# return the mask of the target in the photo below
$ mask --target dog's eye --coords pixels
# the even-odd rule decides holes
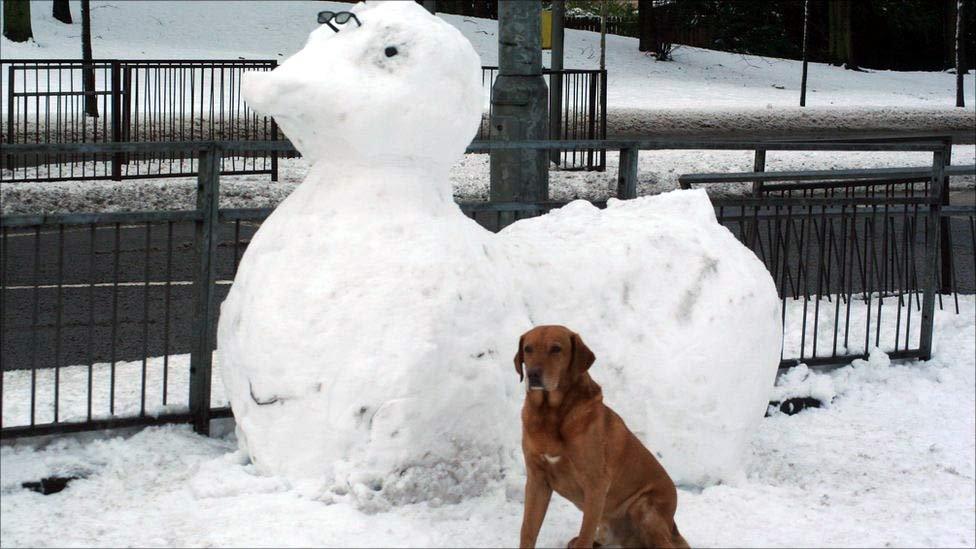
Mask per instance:
[[[527,354],[531,354],[533,351],[533,347],[531,346],[527,346],[524,348],[524,352]]]
[[[550,348],[549,351],[552,354],[556,354],[560,352],[561,352],[561,347],[558,346],[554,346]]]

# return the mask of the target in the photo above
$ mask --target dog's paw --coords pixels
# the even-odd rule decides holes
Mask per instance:
[[[583,548],[587,549],[591,547],[598,548],[602,546],[600,543],[594,542],[590,545],[586,545],[586,546],[578,544],[579,537],[577,536],[572,539],[567,545],[567,549],[576,549]]]

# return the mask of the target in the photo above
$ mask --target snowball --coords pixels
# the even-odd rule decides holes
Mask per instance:
[[[274,117],[312,165],[306,180],[275,210],[252,239],[221,312],[217,342],[225,387],[237,422],[239,443],[258,471],[320,486],[370,507],[423,500],[450,502],[477,495],[499,478],[521,474],[519,411],[523,393],[512,365],[519,335],[535,324],[558,323],[579,331],[598,359],[590,371],[604,389],[605,397],[680,483],[706,483],[734,477],[740,469],[746,442],[762,417],[778,363],[781,337],[776,290],[762,263],[717,222],[705,192],[688,191],[610,204],[604,212],[580,200],[548,215],[518,222],[495,236],[464,216],[452,199],[448,171],[475,134],[480,122],[480,63],[470,44],[452,27],[411,2],[354,7],[363,27],[350,23],[337,34],[325,27],[313,32],[306,47],[273,72],[247,75],[243,93],[253,107]],[[399,53],[389,58],[384,53],[391,44]]]

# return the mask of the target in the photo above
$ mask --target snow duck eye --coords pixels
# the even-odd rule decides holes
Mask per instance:
[[[389,46],[385,48],[385,53],[386,57],[392,57],[398,54],[398,52],[397,48],[392,46]]]

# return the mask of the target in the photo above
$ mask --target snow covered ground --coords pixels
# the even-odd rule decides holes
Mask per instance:
[[[350,4],[310,0],[273,2],[185,1],[128,2],[115,0],[92,1],[93,50],[94,58],[192,59],[285,59],[303,46],[309,32],[318,26],[314,15],[322,9],[349,10]],[[798,61],[734,54],[687,47],[676,48],[673,63],[660,63],[638,51],[636,39],[611,35],[607,36],[608,104],[615,108],[670,109],[681,108],[713,110],[796,106],[801,69]],[[954,106],[954,75],[948,73],[876,71],[856,72],[814,62],[809,67],[809,106],[942,108]],[[68,27],[52,18],[49,0],[32,0],[34,42],[21,44],[2,39],[4,58],[79,58],[80,52],[80,2],[72,0],[71,9],[77,23]],[[444,19],[460,29],[475,47],[485,65],[497,65],[497,21],[441,13]],[[567,29],[564,65],[569,68],[597,68],[599,64],[599,33]],[[966,75],[966,98],[974,98],[973,75]],[[971,101],[966,110],[975,110]]]
[[[976,297],[960,297],[961,315],[948,307],[936,315],[936,356],[927,363],[890,364],[883,352],[830,373],[814,373],[800,366],[781,378],[771,398],[813,395],[830,403],[790,417],[776,412],[764,419],[754,440],[743,479],[701,490],[679,489],[678,524],[692,546],[973,546],[976,541],[976,479]],[[95,545],[162,546],[514,546],[521,518],[522,473],[518,471],[459,505],[440,505],[435,502],[363,511],[349,504],[343,495],[314,493],[276,478],[258,476],[238,451],[232,434],[203,439],[180,425],[114,434],[92,434],[6,444],[0,449],[0,534],[4,547]],[[540,546],[564,546],[579,527],[580,512],[556,496],[542,530]],[[53,475],[83,477],[58,494],[46,496],[21,488],[22,483]],[[498,418],[517,422],[516,410],[503,410]]]

